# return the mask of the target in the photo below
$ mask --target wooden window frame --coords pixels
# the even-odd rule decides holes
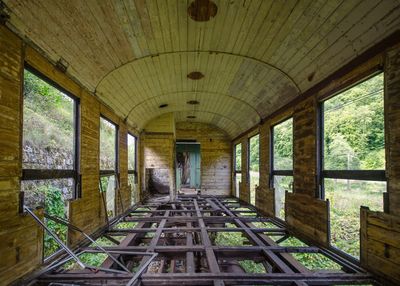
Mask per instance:
[[[240,173],[241,175],[242,171],[242,163],[241,166],[240,171],[238,168],[237,170],[236,159],[236,154],[237,156],[236,152],[237,146],[241,145],[240,146],[241,152],[241,160],[242,158],[243,153],[242,155],[243,144],[240,142],[235,144],[234,143],[233,160],[234,158],[233,163],[233,170],[234,174]]]
[[[129,132],[127,134],[127,139],[131,136],[135,139],[134,145],[135,144],[134,148],[135,152],[134,157],[134,169],[129,169],[129,163],[128,166],[128,174],[134,174],[135,176],[135,183],[137,183],[138,172],[137,171],[138,161],[137,163],[138,153],[137,155],[138,147],[138,137]],[[128,154],[128,162],[129,160],[129,152]],[[127,145],[128,145],[128,141],[127,140]]]
[[[374,71],[363,77],[351,84],[333,92],[321,98],[318,103],[317,116],[317,181],[318,187],[315,196],[321,199],[325,199],[325,192],[324,179],[330,178],[331,179],[341,179],[367,181],[387,182],[386,170],[325,170],[324,167],[324,128],[324,103],[328,100],[364,82],[381,73],[385,76],[383,69],[375,69]],[[388,204],[384,201],[384,210]],[[384,121],[386,116],[384,115]]]
[[[293,168],[294,158],[293,150],[294,148],[294,125],[292,121],[292,169],[290,170],[275,170],[274,167],[275,158],[274,157],[274,128],[282,123],[286,122],[286,121],[291,119],[294,120],[293,116],[288,116],[290,117],[285,117],[285,119],[281,120],[270,127],[270,147],[269,154],[270,152],[269,171],[270,169],[269,176],[269,185],[271,189],[274,188],[274,176],[294,176]]]
[[[65,170],[61,169],[22,169],[22,174],[21,181],[36,180],[66,179],[70,178],[74,180],[73,200],[81,197],[81,185],[80,162],[80,99],[57,83],[33,67],[26,63],[24,65],[24,74],[26,70],[40,79],[72,99],[74,106],[73,122],[74,132],[74,144],[73,148],[74,152],[74,160],[73,169],[69,169]],[[23,211],[23,192],[22,195],[20,210]],[[22,99],[22,106],[24,105],[24,101]],[[24,82],[24,77],[21,81]]]
[[[100,115],[100,120],[102,119],[112,124],[115,128],[115,148],[114,146],[115,152],[115,166],[114,170],[110,169],[102,169],[99,165],[100,171],[100,176],[102,177],[115,175],[113,176],[119,176],[119,165],[118,167],[119,159],[119,149],[118,145],[119,141],[119,126],[111,120],[109,119],[105,116],[101,114]],[[99,135],[99,143],[100,141],[100,133]],[[100,155],[100,151],[99,149],[99,153]]]

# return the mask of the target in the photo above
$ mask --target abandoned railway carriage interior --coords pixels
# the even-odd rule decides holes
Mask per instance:
[[[400,285],[400,0],[0,0],[0,285]]]

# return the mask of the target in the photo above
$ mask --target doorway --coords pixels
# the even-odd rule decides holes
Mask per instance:
[[[201,183],[200,179],[201,175],[201,158],[200,143],[196,142],[177,142],[176,145],[176,184],[178,192],[186,194],[195,194],[198,189],[200,189]]]

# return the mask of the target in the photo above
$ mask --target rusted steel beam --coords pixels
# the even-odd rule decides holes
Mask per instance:
[[[52,283],[65,283],[99,285],[136,285],[266,285],[302,285],[369,284],[373,278],[362,269],[355,267],[348,261],[331,254],[328,250],[313,246],[295,247],[280,246],[270,237],[277,236],[290,236],[284,222],[271,218],[259,217],[259,214],[253,206],[240,202],[236,199],[219,198],[208,196],[179,196],[175,202],[142,204],[135,207],[147,209],[132,210],[119,220],[111,222],[110,228],[102,233],[106,238],[110,237],[116,245],[102,247],[111,253],[120,252],[116,257],[130,269],[139,264],[137,268],[146,272],[129,275],[118,273],[112,274],[101,271],[95,273],[76,270],[65,270],[59,269],[39,277],[40,286]],[[291,253],[321,253],[343,266],[343,271],[337,271],[333,273],[313,272],[304,267],[301,263],[294,259]],[[216,246],[215,235],[220,232],[241,232],[253,245]],[[247,273],[241,267],[239,261],[250,260],[263,264],[267,272],[259,274]],[[158,254],[159,259],[150,264],[141,253],[153,252]],[[134,228],[116,229],[117,222],[137,222]],[[101,267],[118,270],[118,265],[107,258]],[[254,222],[272,222],[276,227],[255,227]],[[78,249],[80,251],[99,253],[95,248],[86,246]],[[120,242],[114,238],[120,235],[127,236]],[[255,212],[254,216],[240,216]],[[128,255],[129,252],[135,252],[139,255]],[[238,208],[248,208],[243,211]],[[151,227],[155,223],[157,227]]]
[[[201,234],[202,242],[205,248],[206,256],[208,263],[209,270],[215,273],[219,274],[220,270],[216,256],[211,247],[212,247],[211,241],[206,229],[206,226],[199,207],[198,203],[196,199],[193,201],[195,208],[198,219],[198,223],[201,229]],[[214,285],[217,286],[221,286],[225,283],[221,280],[214,280]]]
[[[156,232],[157,229],[153,228],[137,228],[132,229],[112,229],[108,230],[108,233],[139,233]],[[198,232],[202,229],[198,227],[180,227],[178,228],[164,228],[161,230],[165,233],[186,232]],[[258,233],[262,233],[266,232],[271,233],[278,233],[284,235],[286,232],[286,230],[282,228],[261,228],[247,227],[253,232]],[[207,227],[206,230],[210,232],[241,232],[245,229],[240,227],[235,228],[223,227]],[[192,222],[187,222],[190,223]]]

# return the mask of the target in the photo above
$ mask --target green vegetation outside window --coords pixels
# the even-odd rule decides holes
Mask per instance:
[[[138,199],[137,188],[136,189],[137,172],[136,168],[137,164],[137,141],[136,137],[128,133],[127,137],[128,151],[128,183],[131,189],[131,203],[132,205],[136,203]]]
[[[256,135],[252,136],[248,141],[248,152],[249,156],[248,158],[249,166],[248,175],[248,179],[250,190],[250,203],[255,206],[256,200],[256,188],[259,184],[259,134]]]
[[[243,144],[239,143],[235,145],[234,150],[234,177],[235,187],[234,185],[235,191],[235,195],[238,199],[240,196],[240,185],[242,180],[241,167],[242,153],[242,145]]]
[[[322,141],[322,178],[321,183],[323,192],[322,197],[330,200],[331,236],[331,244],[335,247],[358,259],[360,251],[359,239],[360,217],[360,205],[367,206],[374,210],[383,211],[383,194],[386,190],[385,174],[384,109],[384,101],[383,90],[384,84],[383,73],[380,73],[326,100],[321,105]]]
[[[272,183],[275,193],[275,212],[276,216],[282,219],[285,219],[285,192],[287,191],[292,192],[293,178],[293,118],[290,118],[272,127],[271,135],[272,135],[271,145],[272,150],[271,165],[271,177]]]
[[[117,126],[113,123],[107,119],[100,117],[100,186],[99,186],[104,204],[106,208],[107,217],[111,218],[116,215],[116,189],[118,186],[117,161]]]
[[[23,142],[22,163],[23,171],[21,189],[23,193],[23,204],[31,209],[42,208],[50,215],[68,219],[69,207],[69,201],[77,197],[79,193],[79,181],[78,168],[79,164],[77,134],[79,121],[79,100],[75,97],[32,68],[28,67],[24,70],[23,110]],[[44,232],[44,239],[43,254],[45,258],[60,250],[59,246],[51,236]],[[63,225],[44,219],[47,225],[63,242],[67,244],[67,228]]]

